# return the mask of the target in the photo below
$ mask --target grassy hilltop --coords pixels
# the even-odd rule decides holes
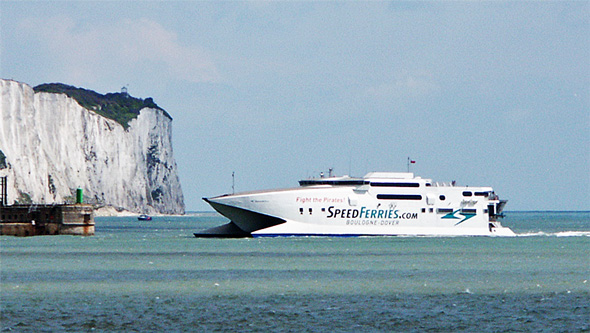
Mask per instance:
[[[132,97],[126,93],[107,93],[105,96],[94,91],[58,83],[48,83],[39,85],[33,88],[35,92],[62,93],[76,100],[82,107],[95,112],[107,118],[115,120],[127,129],[130,121],[138,116],[140,110],[146,107],[161,110],[168,118],[172,119],[166,111],[155,104],[152,98],[141,99]]]

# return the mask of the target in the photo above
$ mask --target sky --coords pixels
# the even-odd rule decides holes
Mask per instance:
[[[410,170],[423,178],[474,186],[491,186],[508,203],[507,210],[590,210],[590,1],[475,1],[366,1],[238,1],[0,1],[0,77],[35,85],[57,81],[103,93],[119,92],[124,85],[132,97],[151,98],[173,117],[173,147],[188,211],[212,210],[201,198],[232,192],[232,172],[235,172],[235,191],[295,187],[297,182],[333,168],[336,175],[361,176],[370,171],[406,171],[408,157],[415,161]]]

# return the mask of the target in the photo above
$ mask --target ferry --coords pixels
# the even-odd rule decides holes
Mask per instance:
[[[231,220],[227,224],[195,233],[195,237],[252,237],[275,236],[515,236],[514,232],[500,223],[499,218],[503,217],[502,211],[507,201],[499,198],[491,187],[457,186],[454,181],[450,183],[439,183],[416,176],[410,172],[371,172],[363,177],[333,176],[330,171],[330,176],[301,180],[300,187],[229,194],[203,199],[222,215]]]

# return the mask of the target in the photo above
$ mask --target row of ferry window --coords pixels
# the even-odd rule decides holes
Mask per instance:
[[[436,211],[439,214],[449,214],[454,212],[454,209],[450,208],[437,208]],[[460,211],[461,214],[476,214],[476,209],[463,208]],[[427,210],[427,209],[422,207],[421,212],[426,214]],[[434,209],[429,207],[428,212],[433,213]],[[484,209],[482,213],[487,214],[488,213],[488,209]]]
[[[322,185],[345,186],[352,186],[369,185],[375,187],[405,187],[416,188],[420,187],[420,183],[408,182],[372,182],[364,180],[301,180],[299,184],[303,186],[308,185]],[[431,183],[426,183],[425,186],[431,186]]]
[[[422,200],[422,195],[416,194],[377,194],[377,199],[384,200]],[[451,213],[453,210],[449,208],[440,208],[436,210],[439,213]],[[475,196],[483,196],[487,197],[489,192],[475,192]],[[464,191],[463,195],[468,197],[473,195],[473,193],[469,191]],[[442,201],[446,200],[445,195],[440,195],[439,198]],[[303,208],[299,208],[300,214],[303,214],[304,210]],[[309,208],[309,214],[312,215],[312,208]],[[422,212],[426,212],[426,208],[422,208]],[[430,208],[430,212],[433,212],[433,208]],[[469,213],[467,210],[463,210],[464,212]]]
[[[423,199],[421,195],[407,194],[378,194],[377,197],[379,199],[402,200],[419,200]],[[488,197],[489,193],[487,192],[476,192],[474,193],[470,191],[465,191],[461,194],[466,197],[470,197],[474,195],[477,196],[481,196]],[[445,196],[443,195],[438,196],[441,200],[445,200]]]
[[[299,208],[299,211],[301,215],[304,213],[304,209],[303,208]],[[311,215],[313,210],[311,209],[313,208],[309,208],[309,214]]]
[[[452,213],[455,210],[452,208],[437,208],[437,213],[444,214]],[[476,214],[476,209],[472,209],[464,208],[459,212],[463,213],[468,214]],[[424,213],[426,212],[426,208],[422,208],[422,212]],[[433,213],[433,208],[429,208],[429,212]],[[483,211],[485,212],[483,213],[487,213],[487,209]]]
[[[481,196],[488,197],[489,193],[490,192],[479,192],[463,191],[463,196],[468,197],[470,197],[474,195],[477,196]]]
[[[339,185],[343,186],[347,185],[349,186],[354,185],[358,186],[363,185],[369,185],[373,187],[397,187],[412,188],[416,188],[420,187],[420,183],[408,182],[372,182],[364,180],[303,180],[299,182],[302,185],[333,185],[337,186]],[[463,191],[462,195],[466,197],[477,196],[489,197],[489,192],[481,192]],[[421,200],[415,198],[407,199],[402,198],[399,200]],[[425,186],[429,187],[432,183],[426,183]]]
[[[386,200],[422,200],[422,195],[416,194],[377,194],[377,199]],[[446,200],[446,196],[444,195],[440,195],[439,198],[442,201]]]

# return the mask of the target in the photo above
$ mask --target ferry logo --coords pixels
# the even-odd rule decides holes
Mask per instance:
[[[463,219],[455,224],[455,226],[475,216],[477,214],[469,213],[460,213],[458,214],[463,216]],[[462,217],[455,216],[460,210],[461,209],[457,210],[456,210],[451,213],[449,213],[442,217],[444,219],[459,219]]]
[[[389,209],[370,209],[364,206],[359,209],[339,209],[334,206],[331,206],[327,208],[328,213],[327,218],[343,218],[380,219],[418,219],[418,213],[404,212],[400,212],[399,210]]]

